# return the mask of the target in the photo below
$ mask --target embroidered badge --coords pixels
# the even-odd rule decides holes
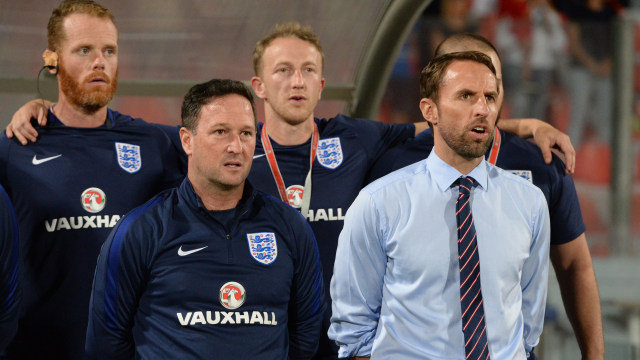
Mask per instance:
[[[124,143],[115,142],[116,149],[118,162],[120,167],[124,170],[129,173],[134,173],[140,170],[141,166],[141,157],[140,146]]]
[[[277,257],[277,244],[275,234],[270,232],[265,232],[261,233],[252,233],[247,235],[250,253],[253,258],[260,263],[268,265],[274,262]]]
[[[531,183],[533,183],[532,174],[533,173],[529,170],[506,170],[508,171],[515,175],[520,177],[530,182]]]
[[[324,139],[319,140],[317,151],[317,158],[320,164],[325,167],[330,169],[334,169],[341,165],[343,158],[343,154],[339,137],[330,138]]]

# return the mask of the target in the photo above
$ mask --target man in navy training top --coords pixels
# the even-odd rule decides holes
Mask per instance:
[[[505,360],[533,358],[531,350],[537,345],[543,327],[548,273],[549,217],[544,197],[540,189],[521,178],[485,162],[483,155],[491,143],[498,115],[498,85],[491,59],[480,52],[457,52],[434,58],[422,72],[420,82],[420,108],[425,119],[431,124],[435,145],[427,160],[419,162],[387,175],[364,188],[348,211],[339,241],[331,286],[332,314],[329,337],[339,343],[341,357],[405,360],[420,359],[479,359]]]
[[[18,321],[19,309],[21,298],[21,290],[19,286],[19,275],[18,256],[19,252],[18,229],[14,210],[9,198],[4,189],[0,185],[0,260],[0,300],[0,351],[3,351],[16,332]]]
[[[485,157],[489,162],[523,177],[539,187],[545,195],[549,209],[551,224],[551,240],[550,255],[560,287],[561,293],[566,310],[584,359],[604,359],[604,344],[600,304],[597,284],[585,233],[585,227],[572,177],[565,173],[565,165],[555,154],[551,164],[545,164],[538,148],[530,143],[499,129]],[[371,175],[375,179],[405,166],[424,159],[429,155],[433,146],[433,135],[429,129],[402,145],[387,152],[374,165]],[[436,56],[457,51],[479,51],[490,57],[495,67],[501,91],[501,64],[497,51],[489,41],[479,35],[471,34],[457,34],[446,39],[437,47]],[[498,102],[501,106],[503,97],[502,92]]]
[[[391,125],[339,115],[330,119],[319,119],[314,117],[314,110],[320,99],[325,82],[323,76],[324,54],[318,38],[309,28],[296,23],[277,24],[275,30],[257,43],[253,55],[255,76],[250,81],[257,96],[264,100],[265,112],[265,124],[259,124],[255,159],[249,178],[258,189],[275,196],[301,210],[310,223],[317,239],[324,271],[325,289],[331,278],[338,238],[343,225],[345,213],[366,181],[367,175],[376,159],[387,150],[427,128],[427,122],[404,125]],[[557,141],[568,149],[569,158],[573,159],[573,150],[565,135],[538,121],[507,121],[512,130],[521,130],[525,136],[531,131],[539,132],[540,137],[553,144]],[[328,309],[323,320],[324,327],[317,358],[322,359],[337,359],[337,347],[326,336],[331,313]],[[547,145],[542,146],[550,153]]]
[[[163,192],[127,215],[111,234],[101,250],[94,282],[87,339],[87,354],[94,359],[166,358],[183,359],[237,358],[244,359],[311,359],[317,347],[325,304],[320,261],[314,236],[308,224],[299,212],[275,198],[255,190],[247,179],[250,170],[256,142],[256,124],[255,107],[250,90],[239,81],[212,80],[190,89],[184,99],[180,134],[183,147],[188,157],[188,175],[180,187]]]
[[[17,334],[6,350],[9,359],[83,359],[92,277],[100,247],[112,228],[125,213],[140,205],[162,190],[178,185],[183,178],[180,155],[164,131],[143,121],[116,112],[107,107],[116,89],[118,70],[118,34],[111,11],[88,0],[64,1],[52,12],[47,29],[48,46],[43,55],[51,72],[57,74],[59,93],[58,102],[49,108],[46,125],[37,129],[43,135],[38,143],[22,146],[18,141],[0,136],[0,180],[15,206],[21,242],[23,304]]]

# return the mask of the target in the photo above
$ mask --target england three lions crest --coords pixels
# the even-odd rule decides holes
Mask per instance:
[[[275,234],[270,232],[264,232],[262,233],[255,233],[247,234],[248,243],[251,256],[257,261],[262,264],[268,265],[274,262],[277,257],[277,244]]]
[[[333,138],[323,139],[319,140],[317,151],[317,158],[320,164],[325,167],[330,169],[334,169],[341,165],[343,158],[343,154],[339,137],[335,137]]]
[[[528,170],[507,170],[515,175],[520,177],[526,180],[531,183],[533,183],[532,171]]]
[[[124,170],[129,173],[134,173],[140,170],[141,166],[141,157],[140,146],[124,143],[115,142],[116,149],[118,162],[120,167]]]

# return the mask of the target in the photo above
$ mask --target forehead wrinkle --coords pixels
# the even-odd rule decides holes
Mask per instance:
[[[293,37],[284,37],[275,39],[266,47],[262,57],[263,63],[265,58],[270,57],[275,58],[276,63],[286,62],[291,63],[295,62],[299,59],[303,59],[305,64],[313,64],[317,66],[322,63],[322,56],[316,47],[312,44],[304,40]],[[293,54],[293,59],[281,60],[279,59]],[[300,44],[301,42],[305,44]]]
[[[476,94],[480,91],[486,94],[489,93],[497,95],[499,94],[499,83],[496,76],[487,68],[483,64],[479,64],[482,68],[488,70],[486,74],[475,72],[471,75],[466,71],[471,69],[452,69],[451,67],[457,63],[451,63],[446,69],[441,81],[440,90],[447,86],[451,82],[454,86],[459,83],[462,84],[471,81],[475,85],[480,85],[482,89],[478,91],[470,89],[467,85],[465,88],[455,89],[453,93],[458,94],[466,93]],[[495,88],[485,92],[486,85],[490,87],[490,85],[487,81],[486,76],[490,76],[495,82]],[[479,76],[484,76],[484,79]]]

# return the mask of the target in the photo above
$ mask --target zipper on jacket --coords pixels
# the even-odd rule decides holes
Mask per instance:
[[[231,264],[234,262],[233,255],[232,244],[231,239],[231,235],[227,233],[226,238],[228,250],[228,263]]]

